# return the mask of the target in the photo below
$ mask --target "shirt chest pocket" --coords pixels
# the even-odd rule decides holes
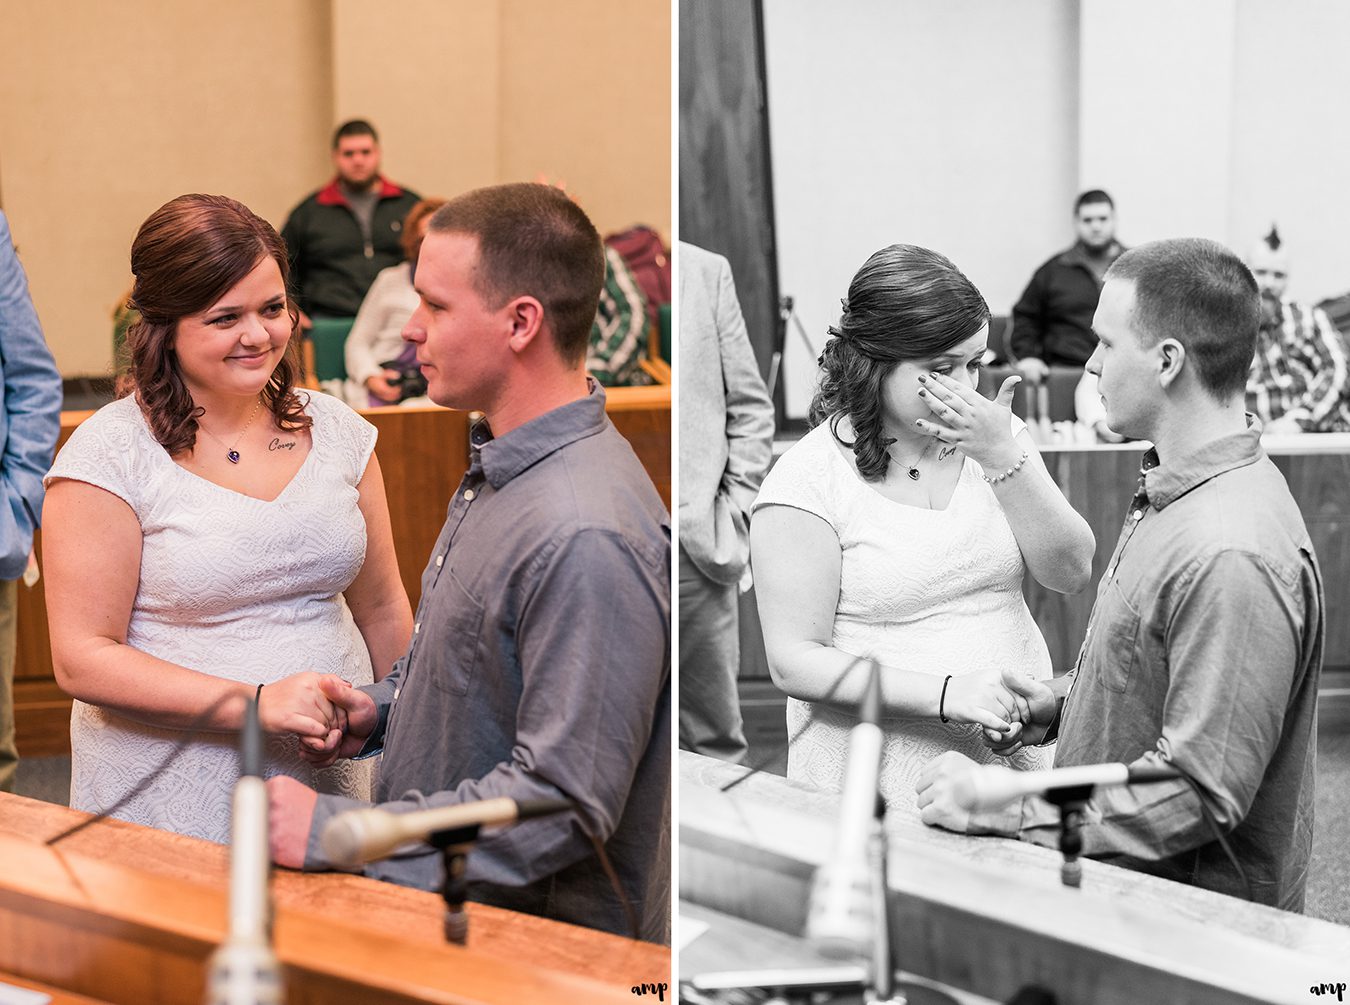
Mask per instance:
[[[1094,632],[1098,633],[1094,649],[1092,662],[1097,672],[1095,676],[1102,687],[1117,694],[1125,692],[1140,663],[1141,619],[1137,609],[1114,580],[1102,595]]]
[[[483,645],[482,634],[485,617],[484,604],[448,568],[436,584],[433,602],[426,606],[417,627],[417,661],[428,678],[431,685],[441,691],[456,695],[464,695],[470,687],[481,659]]]

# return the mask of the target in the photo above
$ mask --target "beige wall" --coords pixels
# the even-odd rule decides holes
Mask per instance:
[[[1275,219],[1294,253],[1290,294],[1315,301],[1350,290],[1344,223],[1350,218],[1350,146],[1341,137],[1340,117],[1350,88],[1350,5],[1340,0],[1045,0],[1029,4],[995,0],[836,0],[775,0],[765,5],[766,54],[781,292],[792,296],[812,347],[790,332],[783,369],[789,415],[804,415],[816,374],[815,359],[853,273],[870,252],[893,241],[925,244],[947,253],[984,292],[994,314],[1008,314],[1037,264],[1072,241],[1071,204],[1077,191],[1104,186],[1117,200],[1120,236],[1128,243],[1178,236],[1209,236],[1244,254]]]
[[[231,0],[226,17],[215,0],[108,4],[97,0],[61,0],[44,4],[2,0],[4,28],[0,33],[0,197],[29,276],[32,293],[59,367],[67,375],[106,372],[111,358],[111,309],[129,284],[128,248],[137,228],[148,214],[172,197],[192,190],[230,194],[271,220],[280,221],[293,201],[323,175],[332,98],[326,1]]]
[[[367,0],[333,0],[333,61],[336,68],[334,121],[366,117],[379,129],[388,176],[428,196],[448,197],[465,190],[501,181],[498,150],[502,107],[499,82],[503,69],[499,25],[501,17],[499,0],[399,0],[395,3],[372,3]],[[371,59],[371,53],[389,54],[387,59]]]
[[[333,0],[336,119],[367,116],[379,126],[389,174],[428,195],[451,195],[489,183],[546,179],[565,183],[604,234],[643,222],[670,236],[671,7],[668,0],[572,0],[404,0],[392,5],[356,0]],[[401,53],[400,66],[385,66],[369,58],[370,51]]]
[[[856,0],[828,5],[809,0],[777,0],[765,5],[766,59],[781,294],[795,297],[796,312],[813,344],[808,349],[796,330],[789,333],[783,366],[788,415],[805,415],[816,376],[816,359],[854,272],[871,253],[894,242],[930,246],[949,256],[984,293],[994,314],[1007,314],[1036,264],[1071,238],[1070,207],[1076,182],[1077,26],[1075,0],[1012,4],[986,0]]]
[[[502,0],[502,48],[514,57],[503,64],[500,172],[505,180],[532,180],[539,172],[564,182],[604,234],[644,222],[671,238],[671,199],[652,200],[652,191],[671,192],[671,5],[663,0]]]
[[[604,233],[645,221],[670,236],[670,6],[666,0],[585,0],[560,6],[536,0],[233,0],[224,5],[208,0],[120,0],[53,0],[47,4],[0,0],[0,205],[10,218],[49,342],[65,375],[106,373],[111,359],[110,309],[129,283],[127,256],[136,228],[153,209],[186,190],[231,194],[280,227],[290,207],[329,176],[328,139],[337,120],[367,116],[380,129],[388,175],[426,194],[450,195],[478,185],[533,178],[540,172],[565,180]]]
[[[1350,221],[1350,146],[1344,135],[1350,87],[1350,5],[1340,0],[1238,0],[1236,27],[1236,67],[1232,114],[1234,124],[1230,160],[1230,199],[1226,236],[1243,253],[1277,220],[1292,253],[1290,295],[1315,301],[1350,290],[1350,256],[1347,252],[1347,225]]]

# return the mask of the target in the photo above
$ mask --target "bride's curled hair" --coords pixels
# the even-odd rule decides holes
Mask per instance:
[[[930,359],[972,337],[991,319],[987,302],[971,282],[948,258],[934,251],[913,245],[895,244],[877,251],[864,263],[851,281],[838,327],[828,328],[830,337],[820,358],[822,374],[807,416],[812,427],[828,419],[834,438],[854,452],[859,473],[867,480],[878,481],[885,477],[890,461],[887,449],[894,439],[885,434],[882,383],[899,362]],[[852,443],[841,438],[837,424],[846,415],[854,432]]]
[[[126,332],[130,367],[117,384],[118,397],[134,393],[154,437],[172,457],[193,450],[202,409],[194,401],[182,373],[175,348],[179,320],[207,309],[269,256],[276,262],[284,285],[290,276],[286,246],[272,226],[239,202],[224,196],[189,194],[175,198],[155,211],[141,226],[131,247],[131,267],[135,280],[129,304],[139,315]],[[299,370],[297,309],[288,301],[292,338],[262,391],[262,399],[281,430],[307,429],[312,424],[293,386]]]

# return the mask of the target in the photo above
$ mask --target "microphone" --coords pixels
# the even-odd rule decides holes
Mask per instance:
[[[493,825],[508,825],[524,819],[572,810],[574,806],[570,800],[517,800],[500,797],[432,809],[401,813],[394,813],[373,807],[347,811],[335,816],[326,824],[320,837],[321,847],[330,860],[339,866],[352,867],[387,857],[405,843],[425,840],[437,832]]]
[[[282,1005],[285,998],[280,966],[270,944],[271,910],[268,885],[270,873],[268,830],[268,797],[262,774],[262,733],[255,699],[246,708],[241,740],[241,773],[233,791],[228,935],[211,958],[208,970],[206,1005]]]
[[[883,738],[879,723],[881,706],[879,668],[874,661],[858,723],[850,732],[846,766],[835,844],[831,858],[816,870],[805,934],[823,955],[833,958],[852,958],[870,952],[874,927],[873,876],[868,853],[868,841],[878,815],[879,777]]]
[[[1107,763],[1025,772],[1012,770],[998,765],[985,765],[974,768],[968,774],[952,781],[952,797],[958,806],[969,811],[996,810],[1028,794],[1043,795],[1066,788],[1126,785],[1153,782],[1184,777],[1180,771],[1170,765]]]

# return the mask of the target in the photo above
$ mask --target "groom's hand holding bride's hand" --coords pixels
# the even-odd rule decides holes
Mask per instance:
[[[1009,692],[1015,694],[1020,704],[1026,711],[1009,732],[998,732],[986,728],[983,732],[983,743],[997,754],[1006,757],[1025,746],[1034,746],[1040,744],[1058,712],[1058,702],[1052,690],[1045,684],[1018,670],[1005,668],[1001,675],[1002,682]]]
[[[316,767],[327,767],[340,758],[350,758],[359,752],[366,743],[377,724],[378,716],[374,701],[365,693],[352,687],[349,682],[335,676],[327,675],[319,679],[319,687],[335,712],[336,721],[324,736],[300,735],[299,751],[301,757]]]
[[[981,672],[951,677],[941,707],[941,712],[954,722],[965,723],[976,723],[984,727],[985,736],[1004,738],[1016,734],[1019,725],[1029,717],[1029,707],[1025,698],[1018,692],[1006,685],[1002,674],[995,672]]]
[[[333,675],[315,675],[323,700],[332,712],[332,726],[321,737],[308,733],[299,735],[299,751],[302,758],[317,767],[326,767],[341,757],[351,757],[360,751],[377,725],[378,715],[374,700],[341,678]],[[272,860],[278,865],[295,869],[303,868],[317,797],[315,790],[290,776],[278,775],[267,780],[269,803],[269,849]]]
[[[324,680],[343,682],[336,676],[304,671],[264,685],[257,694],[259,721],[264,732],[271,734],[293,734],[301,738],[321,740],[329,735],[332,730],[346,730],[346,709],[336,705],[324,691]]]

